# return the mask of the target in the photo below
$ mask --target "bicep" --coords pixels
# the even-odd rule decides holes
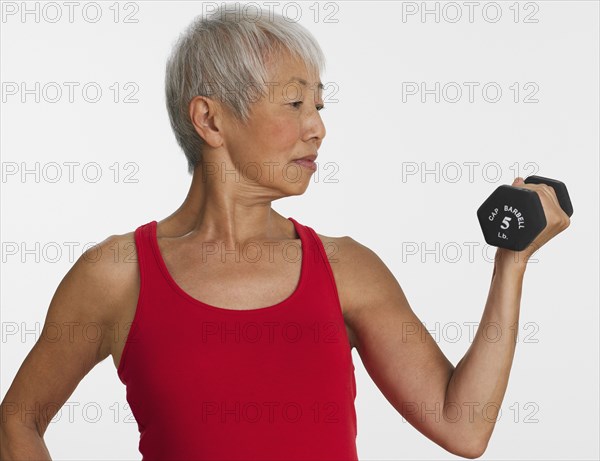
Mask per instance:
[[[355,346],[368,373],[388,401],[414,427],[433,441],[443,446],[447,444],[450,434],[446,433],[447,425],[443,425],[443,411],[446,389],[454,368],[412,309],[398,281],[379,257],[370,249],[350,239],[346,252],[347,268],[353,268],[344,274],[347,311],[346,319],[355,338]]]
[[[73,392],[81,380],[94,366],[105,358],[108,354],[103,344],[109,322],[108,307],[110,297],[106,295],[106,264],[89,258],[87,253],[80,257],[59,284],[51,300],[40,336],[20,367],[2,403],[4,416],[10,419],[10,423],[23,424],[34,429],[43,435],[50,421]]]

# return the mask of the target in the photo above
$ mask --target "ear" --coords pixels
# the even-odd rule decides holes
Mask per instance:
[[[196,96],[190,101],[189,110],[190,119],[198,135],[209,145],[214,148],[220,147],[223,143],[222,132],[218,129],[222,126],[221,123],[222,119],[216,103],[208,97],[202,96]]]

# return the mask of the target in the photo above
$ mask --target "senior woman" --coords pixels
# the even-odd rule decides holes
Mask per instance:
[[[49,422],[90,369],[111,355],[140,431],[139,451],[145,459],[252,460],[357,460],[355,400],[356,392],[351,348],[356,348],[371,378],[396,410],[429,439],[455,455],[474,459],[484,452],[496,422],[493,414],[504,399],[516,341],[507,333],[495,342],[486,341],[482,332],[492,321],[504,331],[516,331],[524,270],[531,254],[570,224],[550,187],[513,182],[538,192],[549,224],[530,247],[519,253],[498,249],[488,298],[474,342],[456,367],[448,360],[411,309],[398,281],[375,253],[352,238],[323,236],[291,217],[286,218],[271,208],[273,200],[305,192],[326,130],[318,112],[323,106],[320,77],[324,61],[321,49],[307,30],[274,14],[248,20],[216,14],[196,19],[176,43],[166,69],[166,98],[171,123],[194,179],[182,207],[160,222],[153,220],[124,235],[112,235],[80,257],[59,285],[49,307],[42,335],[23,363],[2,403],[2,459],[51,459],[43,438]],[[102,325],[101,340],[90,341],[83,327],[91,323]],[[49,341],[48,325],[70,325],[58,341]]]

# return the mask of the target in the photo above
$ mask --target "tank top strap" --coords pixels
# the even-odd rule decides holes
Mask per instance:
[[[156,264],[153,256],[151,227],[155,221],[151,221],[137,227],[134,232],[134,239],[137,257],[137,264],[139,275],[139,289],[137,302],[133,319],[128,329],[126,340],[120,363],[117,370],[117,374],[121,381],[125,383],[126,378],[124,372],[126,360],[130,349],[135,348],[136,343],[143,337],[148,326],[148,322],[147,317],[151,312],[152,303],[147,301],[153,299],[153,294],[151,291],[159,279],[159,270]],[[145,306],[150,303],[150,308]]]
[[[141,285],[140,294],[142,290],[143,285],[150,285],[149,281],[154,285],[161,275],[154,249],[154,241],[156,234],[157,221],[153,220],[138,227],[135,231],[135,240],[138,257],[138,265],[140,273]]]
[[[305,286],[310,288],[312,292],[320,293],[320,296],[330,301],[326,305],[331,306],[341,314],[342,310],[335,280],[330,263],[330,259],[321,240],[314,229],[309,226],[301,224],[290,217],[290,220],[295,221],[297,230],[301,234],[302,242],[308,246],[303,252],[303,256],[307,258],[306,265],[306,276],[309,280]],[[335,261],[334,257],[331,261]]]

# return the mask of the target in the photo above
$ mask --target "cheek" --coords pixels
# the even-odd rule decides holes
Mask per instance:
[[[276,120],[267,127],[268,132],[267,135],[271,145],[283,148],[296,144],[300,134],[298,125],[292,122],[284,120],[283,118]]]

